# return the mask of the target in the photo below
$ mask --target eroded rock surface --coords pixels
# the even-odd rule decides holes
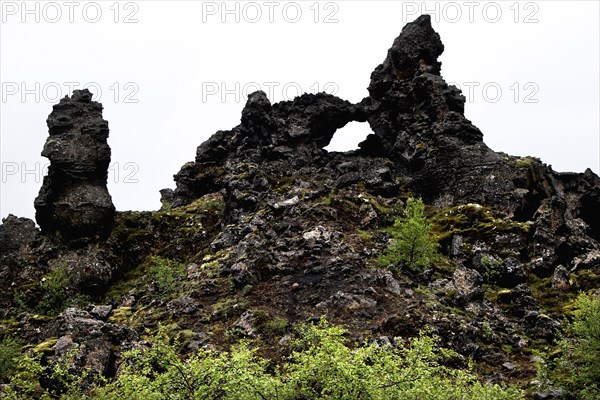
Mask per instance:
[[[50,165],[39,194],[35,201],[36,219],[43,232],[52,234],[57,233],[66,240],[87,240],[106,235],[111,229],[115,211],[110,194],[107,189],[107,175],[111,153],[107,140],[109,132],[108,123],[102,117],[102,105],[92,100],[92,93],[86,89],[74,91],[71,97],[66,96],[53,109],[47,120],[49,135],[41,155],[50,159]]]
[[[526,386],[536,373],[530,357],[536,346],[551,345],[561,329],[562,309],[579,291],[600,287],[600,179],[593,173],[558,173],[533,157],[514,157],[491,150],[485,145],[481,131],[464,117],[464,98],[458,89],[444,83],[438,58],[445,48],[426,15],[404,27],[381,64],[372,73],[367,96],[357,105],[325,93],[303,95],[291,101],[272,104],[263,92],[252,93],[243,109],[239,126],[216,133],[198,147],[195,160],[184,165],[175,176],[176,188],[161,190],[163,207],[155,212],[117,212],[115,216],[106,187],[106,170],[111,156],[106,141],[108,126],[88,91],[76,91],[72,97],[61,100],[49,118],[50,136],[43,152],[53,162],[36,203],[40,232],[30,220],[9,216],[0,227],[0,283],[8,288],[1,296],[2,317],[13,324],[5,330],[35,343],[55,335],[50,355],[56,358],[73,349],[79,349],[76,370],[86,366],[109,375],[122,349],[136,345],[139,334],[167,324],[186,350],[226,347],[240,337],[251,337],[276,356],[290,339],[289,326],[325,315],[332,322],[346,325],[353,339],[394,346],[428,326],[441,343],[474,360],[489,382],[513,380]],[[390,243],[389,229],[402,213],[407,197],[423,197],[443,260],[419,271],[403,265],[381,266],[376,259]],[[354,152],[341,153],[324,151],[337,129],[352,121],[369,122],[373,132]],[[64,293],[49,284],[65,278]]]

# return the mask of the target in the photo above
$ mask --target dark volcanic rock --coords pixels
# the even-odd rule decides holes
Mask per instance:
[[[32,220],[25,218],[18,218],[10,214],[0,223],[0,285],[3,289],[3,296],[0,296],[0,308],[5,309],[12,300],[12,292],[25,282],[40,275],[45,255],[54,251],[52,245],[46,242]]]
[[[533,157],[514,157],[491,150],[483,142],[481,132],[464,117],[464,98],[458,89],[443,82],[439,57],[445,48],[426,15],[404,27],[383,61],[372,74],[367,97],[356,105],[327,93],[305,94],[289,101],[272,104],[263,92],[252,93],[242,111],[240,124],[227,131],[218,131],[198,147],[195,160],[185,164],[175,176],[176,188],[161,190],[163,207],[159,211],[115,213],[106,188],[106,170],[111,157],[101,105],[91,101],[91,93],[79,90],[56,105],[47,122],[51,132],[43,153],[53,162],[36,203],[39,231],[31,220],[8,216],[0,227],[0,285],[9,289],[0,294],[1,319],[13,320],[7,331],[36,343],[51,336],[57,340],[52,357],[60,358],[76,349],[75,372],[87,368],[108,375],[114,373],[115,361],[145,331],[167,323],[186,350],[230,344],[236,334],[260,339],[269,354],[290,339],[292,325],[325,315],[330,322],[347,325],[351,337],[359,342],[400,343],[428,325],[443,345],[484,364],[492,381],[503,380],[507,373],[526,384],[536,373],[527,360],[531,351],[550,344],[559,332],[562,308],[581,290],[597,288],[600,277],[600,179],[589,170],[582,174],[558,173]],[[394,222],[403,215],[406,198],[422,197],[443,257],[424,268],[378,265],[377,259],[391,242]],[[336,130],[353,121],[368,122],[373,131],[356,151],[342,153],[325,151]],[[38,318],[40,299],[50,299],[59,294],[52,317]],[[56,275],[69,278],[60,289],[44,283]],[[103,306],[80,309],[92,301]],[[69,243],[53,240],[57,233]]]
[[[129,328],[100,320],[86,311],[75,308],[67,308],[48,328],[50,336],[59,337],[54,346],[54,358],[68,360],[69,372],[76,375],[80,374],[87,370],[91,373],[89,379],[95,379],[94,375],[99,373],[105,376],[113,375],[116,370],[115,361],[116,361],[115,348],[129,346],[139,338],[137,332]]]
[[[283,287],[277,289],[289,300],[276,300],[294,316],[319,310],[331,315],[372,319],[374,308],[385,308],[389,303],[376,295],[380,289],[365,284],[376,280],[372,274],[360,272],[369,264],[367,260],[383,250],[388,237],[374,235],[376,246],[359,249],[347,243],[357,229],[373,229],[384,223],[383,210],[398,206],[397,197],[402,194],[422,197],[436,212],[462,205],[445,227],[454,230],[456,240],[447,248],[455,273],[435,281],[429,286],[454,305],[480,311],[482,317],[494,318],[493,328],[512,333],[503,339],[521,346],[523,332],[548,339],[556,332],[555,320],[545,316],[528,283],[528,274],[549,278],[559,265],[588,265],[579,261],[598,249],[599,222],[594,209],[600,206],[600,179],[589,170],[584,174],[558,174],[538,159],[515,157],[493,151],[484,144],[482,132],[464,117],[465,96],[442,79],[439,57],[445,49],[428,16],[422,16],[405,26],[384,60],[372,73],[367,97],[355,105],[329,94],[304,94],[291,101],[271,104],[263,92],[251,93],[242,112],[240,124],[229,131],[219,131],[198,147],[195,161],[186,164],[175,176],[174,207],[182,207],[210,193],[221,192],[225,198],[224,229],[211,244],[212,250],[231,254],[223,260],[223,273],[230,276],[236,288],[265,286],[269,280],[285,276]],[[341,153],[324,151],[336,130],[352,121],[367,121],[373,131],[355,152]],[[484,284],[507,288],[510,311],[504,315],[499,306],[486,303]],[[329,206],[324,210],[315,205],[321,197]],[[363,202],[353,209],[353,195]],[[428,270],[419,279],[428,280],[433,271]],[[370,298],[377,307],[365,306]],[[403,290],[396,288],[396,296],[402,297]]]
[[[305,94],[291,101],[271,104],[262,91],[251,94],[242,112],[241,124],[229,131],[219,131],[198,147],[195,162],[187,163],[175,176],[177,187],[173,195],[175,206],[185,205],[208,193],[223,191],[227,193],[229,209],[238,216],[256,210],[264,189],[265,175],[290,176],[323,174],[332,177],[326,183],[342,189],[362,182],[372,193],[388,196],[397,195],[400,180],[408,190],[439,207],[469,203],[486,205],[520,222],[534,221],[535,254],[542,258],[539,267],[549,275],[558,264],[568,264],[573,258],[596,247],[581,235],[599,238],[600,225],[594,209],[600,205],[600,179],[590,171],[583,174],[558,174],[537,159],[513,157],[492,151],[483,143],[481,132],[464,117],[464,97],[457,88],[446,84],[440,74],[441,64],[438,60],[444,49],[438,34],[433,30],[429,16],[425,15],[406,25],[389,50],[386,59],[372,73],[368,97],[356,105],[328,94]],[[351,121],[368,121],[374,133],[367,138],[356,152],[341,155],[323,150],[336,130]],[[255,166],[250,174],[259,181],[239,181],[241,161]],[[506,286],[514,286],[524,279],[508,270]]]
[[[429,16],[424,15],[406,26],[390,48],[386,60],[372,72],[369,90],[372,109],[369,116],[369,121],[375,133],[363,147],[368,151],[372,149],[381,154],[404,158],[408,163],[417,156],[417,145],[434,141],[438,135],[456,136],[466,143],[481,142],[482,133],[463,116],[465,98],[456,87],[447,85],[440,76],[441,64],[437,59],[442,54],[444,47],[439,36],[432,28]],[[373,149],[373,143],[381,145]]]
[[[102,105],[91,100],[93,95],[87,89],[74,91],[72,97],[65,96],[53,109],[47,120],[49,136],[41,154],[50,160],[49,170],[39,194],[35,201],[36,219],[44,233],[57,233],[66,241],[88,239],[108,234],[112,226],[115,210],[106,185],[111,152],[107,142],[109,131],[107,122],[102,117]]]

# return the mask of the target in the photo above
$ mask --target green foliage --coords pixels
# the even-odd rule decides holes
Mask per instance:
[[[171,298],[186,289],[186,265],[175,260],[153,255],[155,256],[149,256],[141,263],[131,270],[127,272],[121,280],[113,284],[106,294],[106,302],[118,299],[125,295],[130,291],[135,288],[140,297],[145,297],[149,301],[161,299]],[[131,317],[133,310],[128,306],[121,306],[113,312],[111,318],[112,322],[123,323]]]
[[[281,367],[260,356],[243,341],[228,351],[201,349],[185,360],[177,354],[179,344],[170,340],[171,335],[163,328],[145,345],[124,353],[117,378],[110,382],[100,376],[93,376],[89,370],[73,371],[75,353],[70,353],[58,359],[51,358],[42,363],[42,355],[33,356],[31,352],[19,357],[17,365],[4,394],[9,399],[129,399],[133,400],[192,399],[291,400],[296,399],[404,399],[408,400],[469,399],[523,399],[521,391],[514,388],[483,384],[469,370],[456,370],[442,365],[441,361],[455,353],[438,349],[433,339],[425,335],[412,339],[406,348],[379,347],[373,344],[360,346],[351,345],[346,338],[346,331],[338,326],[332,326],[322,319],[317,325],[301,325],[298,329],[299,336],[290,342],[291,352]]]
[[[164,332],[160,332],[152,341],[152,347],[125,352],[122,370],[117,380],[101,389],[97,389],[97,397],[104,399],[141,399],[145,400],[174,399],[247,399],[276,398],[277,391],[282,385],[275,376],[267,374],[268,361],[257,357],[254,350],[249,349],[243,342],[229,352],[218,352],[202,349],[187,360],[180,359],[175,351],[176,345],[170,345]]]
[[[408,267],[414,270],[425,267],[433,263],[438,257],[438,243],[431,235],[431,227],[426,217],[422,200],[409,198],[407,201],[404,217],[395,221],[391,232],[392,238],[392,243],[378,259],[380,264],[386,266],[391,264],[396,265],[401,262],[405,263]]]
[[[567,391],[569,395],[582,400],[600,399],[600,294],[579,294],[575,302],[574,320],[567,328],[568,337],[560,341],[561,354],[554,360],[549,360],[547,368],[542,368],[542,374],[546,374],[553,382]]]
[[[471,371],[452,369],[441,364],[444,358],[455,355],[451,351],[437,349],[433,339],[424,335],[410,340],[408,346],[402,348],[380,347],[373,344],[355,347],[348,343],[345,330],[321,320],[318,325],[300,325],[298,338],[291,342],[291,354],[280,367],[261,357],[245,342],[241,342],[229,351],[220,352],[203,349],[184,360],[177,354],[178,342],[171,343],[167,330],[162,329],[150,339],[150,345],[125,352],[117,378],[109,383],[101,379],[90,380],[90,372],[74,373],[69,369],[73,359],[50,360],[47,366],[41,366],[40,357],[22,356],[8,392],[8,399],[52,398],[71,399],[130,399],[134,400],[191,399],[291,400],[296,399],[404,399],[408,400],[469,399],[522,399],[522,393],[518,389],[481,383]],[[42,381],[53,383],[50,389],[41,386]]]
[[[75,371],[73,367],[76,354],[76,349],[57,359],[52,358],[42,362],[43,354],[35,351],[26,353],[17,358],[15,371],[10,378],[10,382],[5,393],[5,397],[12,400],[31,399],[54,399],[59,398],[63,400],[78,400],[92,398],[86,393],[86,389],[93,382],[101,385],[106,383],[106,379],[99,375],[93,376],[89,369]]]
[[[280,194],[286,193],[294,186],[296,182],[296,178],[293,176],[285,176],[281,177],[275,176],[265,176],[274,191]]]
[[[247,301],[244,299],[236,297],[231,298],[224,298],[213,304],[212,307],[211,319],[215,321],[221,320],[225,320],[235,315],[239,315],[246,306]]]
[[[328,193],[328,195],[322,198],[322,203],[326,206],[332,206],[332,205],[334,202],[336,194],[334,191],[332,191]]]
[[[203,212],[212,212],[221,216],[225,208],[225,202],[222,195],[219,193],[212,193],[204,196],[198,200],[192,203],[191,206]]]
[[[10,377],[10,385],[6,394],[6,399],[31,399],[38,398],[45,399],[50,398],[49,394],[40,385],[39,380],[42,375],[44,368],[40,361],[41,355],[32,356],[29,352],[15,360],[15,367],[13,373]]]
[[[480,262],[483,269],[483,275],[487,282],[495,282],[501,274],[498,269],[502,264],[502,260],[491,256],[486,255],[481,258]]]
[[[452,351],[436,349],[433,338],[424,335],[410,340],[409,346],[397,349],[379,347],[373,344],[356,348],[350,347],[344,338],[345,330],[337,326],[331,326],[322,320],[318,326],[304,326],[301,330],[301,339],[295,343],[298,350],[292,353],[289,364],[284,368],[287,384],[291,386],[292,398],[323,399],[496,399],[517,399],[522,397],[518,390],[480,384],[474,375],[467,371],[455,370],[439,365],[444,357],[453,355]]]
[[[95,392],[103,399],[187,399],[191,398],[216,399],[452,399],[522,399],[519,390],[481,384],[470,372],[450,369],[438,363],[449,351],[436,351],[433,339],[425,336],[411,340],[410,347],[396,350],[372,345],[352,348],[344,338],[345,330],[322,321],[317,326],[305,325],[300,330],[300,338],[293,342],[294,350],[282,368],[273,370],[268,360],[260,358],[243,342],[228,352],[201,350],[187,360],[181,360],[164,335],[154,338],[152,347],[142,350],[134,350],[125,354],[124,365],[118,380]]]
[[[151,256],[144,263],[146,275],[147,279],[151,281],[158,293],[162,295],[166,295],[174,293],[177,289],[178,285],[176,284],[183,278],[185,271],[185,266],[177,261],[172,260],[156,256]]]
[[[178,342],[172,343],[167,330],[162,329],[150,339],[150,345],[125,352],[117,378],[111,382],[98,378],[92,379],[89,371],[74,373],[71,369],[73,354],[58,360],[51,360],[43,367],[39,356],[23,355],[20,359],[6,397],[10,399],[125,399],[155,400],[164,399],[233,399],[238,400],[285,399],[404,399],[408,400],[469,399],[523,399],[521,391],[514,388],[483,384],[469,370],[457,370],[441,365],[444,358],[454,355],[451,351],[437,349],[433,339],[425,335],[412,339],[406,348],[379,347],[374,344],[356,347],[347,343],[345,329],[322,320],[318,325],[303,325],[298,329],[299,337],[291,342],[292,352],[284,364],[278,367],[268,360],[256,355],[256,349],[251,349],[246,342],[241,342],[229,351],[220,352],[203,349],[184,360],[177,354]]]
[[[263,329],[266,334],[270,336],[283,335],[286,331],[288,324],[288,320],[284,318],[278,317],[271,317],[264,325]]]
[[[67,291],[69,283],[69,278],[65,268],[60,267],[53,270],[44,275],[41,280],[42,297],[36,308],[37,311],[43,314],[50,315],[56,315],[62,311],[67,305],[69,298]]]
[[[21,347],[17,341],[11,337],[6,336],[0,342],[0,382],[4,382],[14,371],[16,367],[16,362],[15,358],[20,355]]]
[[[482,332],[481,330],[482,335],[486,340],[490,341],[492,340],[494,336],[494,332],[489,322],[488,321],[484,321],[482,325]]]

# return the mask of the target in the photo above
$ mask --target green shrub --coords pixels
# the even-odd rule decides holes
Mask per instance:
[[[201,349],[187,360],[180,359],[175,350],[178,346],[169,344],[165,332],[160,332],[152,341],[152,347],[141,350],[133,350],[125,353],[122,371],[116,381],[97,391],[98,397],[104,399],[124,399],[157,400],[166,398],[173,399],[248,399],[275,398],[277,388],[283,386],[275,377],[266,373],[268,361],[257,357],[254,350],[249,349],[243,342],[229,352],[219,352]]]
[[[17,341],[9,336],[3,338],[0,342],[0,382],[5,382],[11,375],[14,371],[16,367],[16,362],[15,358],[20,355],[21,347]]]
[[[69,283],[69,277],[64,267],[59,267],[49,272],[42,277],[41,281],[42,297],[35,309],[42,314],[51,315],[56,315],[66,308],[69,298],[67,291]]]
[[[454,370],[439,364],[443,358],[455,354],[449,350],[437,349],[433,339],[425,335],[411,339],[408,346],[396,349],[379,347],[373,344],[359,347],[349,346],[345,337],[345,330],[338,326],[331,326],[322,320],[318,326],[304,326],[301,330],[301,338],[295,344],[299,349],[293,353],[288,364],[284,368],[284,378],[292,396],[287,398],[326,399],[452,399],[518,399],[523,397],[519,390],[481,384],[472,372],[461,370]]]
[[[502,266],[502,260],[491,256],[486,255],[481,258],[480,262],[483,269],[482,273],[487,282],[493,283],[497,281],[501,274],[498,268]]]
[[[70,400],[80,400],[94,398],[92,389],[89,394],[84,393],[92,382],[104,384],[107,380],[99,374],[92,375],[89,369],[79,370],[73,370],[76,353],[75,349],[59,359],[48,359],[42,362],[43,354],[35,351],[30,351],[15,358],[16,366],[4,393],[0,393],[10,400],[40,399],[45,400],[53,399]]]
[[[402,348],[380,347],[373,345],[354,346],[347,342],[345,329],[322,320],[318,325],[303,325],[298,329],[299,337],[291,342],[291,354],[280,367],[267,359],[257,356],[256,349],[251,349],[246,342],[241,342],[229,351],[200,350],[186,360],[177,355],[178,344],[170,342],[164,329],[150,340],[151,346],[125,352],[118,376],[112,382],[89,388],[86,394],[80,391],[82,378],[68,376],[68,366],[53,365],[41,367],[38,359],[24,356],[20,372],[13,380],[8,399],[40,398],[130,400],[188,399],[275,400],[311,399],[384,400],[392,399],[421,400],[457,399],[466,400],[503,400],[522,399],[522,393],[518,389],[481,383],[473,373],[467,370],[457,370],[442,365],[443,358],[455,355],[450,351],[436,348],[434,340],[427,336],[411,339],[408,346]],[[44,374],[59,382],[64,394],[42,388],[40,378]]]
[[[178,283],[185,277],[185,265],[176,261],[157,256],[150,256],[144,261],[145,274],[148,280],[150,280],[159,295],[167,295],[175,293],[179,287]]]
[[[409,198],[407,201],[404,217],[395,220],[391,234],[392,236],[392,242],[378,260],[380,264],[384,266],[404,263],[410,268],[414,270],[428,266],[438,258],[438,243],[431,235],[431,226],[426,217],[422,200]]]
[[[584,400],[591,400],[600,399],[600,294],[579,294],[575,302],[574,320],[567,327],[566,332],[567,336],[561,340],[560,345],[561,352],[555,360],[548,360],[548,368],[542,368],[542,373],[546,374],[555,384],[563,388],[572,397]]]
[[[16,359],[13,373],[10,377],[10,385],[4,394],[7,399],[15,400],[19,399],[34,399],[41,398],[46,399],[50,398],[48,392],[42,388],[39,382],[44,369],[40,361],[41,355],[34,356],[28,353]]]
[[[440,360],[450,352],[436,350],[433,339],[425,336],[411,340],[410,346],[402,349],[380,348],[374,345],[354,347],[347,343],[344,329],[322,321],[317,325],[305,325],[300,328],[300,338],[292,342],[293,351],[285,363],[279,369],[267,360],[259,357],[243,342],[228,352],[201,350],[187,360],[180,359],[174,350],[176,346],[168,344],[165,336],[154,338],[152,348],[131,351],[125,354],[123,367],[117,380],[95,393],[103,399],[187,399],[191,398],[216,399],[396,399],[518,399],[523,397],[518,389],[481,384],[469,371],[454,370],[440,365]]]

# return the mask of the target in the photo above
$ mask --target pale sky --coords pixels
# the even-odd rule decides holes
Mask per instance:
[[[371,72],[383,59],[404,25],[423,13],[428,13],[445,46],[441,69],[445,80],[459,85],[467,97],[466,116],[483,131],[485,142],[496,151],[538,157],[558,171],[600,171],[599,1],[428,1],[254,1],[125,1],[89,2],[1,1],[0,54],[0,159],[1,163],[0,218],[12,214],[34,218],[33,202],[39,190],[47,160],[39,155],[47,137],[46,119],[55,103],[76,88],[88,87],[104,106],[104,118],[109,121],[112,164],[109,174],[109,189],[117,210],[153,210],[160,207],[159,189],[175,186],[172,177],[183,164],[194,159],[196,147],[217,130],[227,130],[238,124],[247,93],[262,88],[273,102],[290,99],[302,92],[326,91],[356,103],[366,96]],[[337,133],[329,149],[336,150],[354,149],[370,130],[367,124],[355,123]]]

